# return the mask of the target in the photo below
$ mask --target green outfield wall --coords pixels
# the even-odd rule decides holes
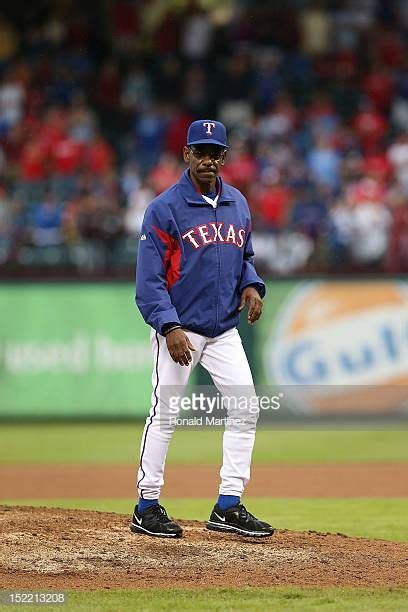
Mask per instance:
[[[152,364],[148,329],[141,318],[134,302],[134,284],[25,284],[20,286],[14,285],[1,285],[0,293],[1,328],[0,333],[0,416],[5,417],[65,417],[88,416],[95,417],[144,415],[149,405]]]
[[[134,303],[134,285],[130,283],[4,284],[0,286],[0,418],[88,418],[145,417],[150,402],[152,363],[148,328],[144,323]],[[278,280],[269,283],[262,319],[251,329],[243,318],[240,329],[257,385],[279,386],[296,403],[307,406],[306,413],[357,411],[365,413],[407,413],[408,396],[408,283],[390,280],[327,281],[294,281]],[[195,379],[203,385],[208,379],[198,370]],[[350,388],[358,391],[359,399],[349,396]]]

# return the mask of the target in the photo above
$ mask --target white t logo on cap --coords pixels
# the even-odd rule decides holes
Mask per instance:
[[[206,130],[206,134],[212,135],[212,129],[215,129],[215,123],[211,122],[205,122],[204,121],[203,126],[207,128]]]

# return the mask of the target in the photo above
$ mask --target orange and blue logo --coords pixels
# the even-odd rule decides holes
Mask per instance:
[[[280,310],[274,329],[265,349],[265,365],[268,377],[284,389],[298,410],[317,414],[387,413],[404,411],[408,405],[408,284],[388,281],[328,282],[305,282],[290,295]]]

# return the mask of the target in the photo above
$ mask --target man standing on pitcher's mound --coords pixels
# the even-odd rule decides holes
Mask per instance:
[[[225,161],[228,147],[225,126],[216,120],[197,120],[190,125],[183,157],[188,167],[177,183],[154,199],[147,208],[143,223],[138,256],[136,280],[136,302],[146,323],[152,327],[151,342],[154,359],[152,405],[143,431],[137,484],[139,499],[132,518],[131,531],[137,533],[171,538],[182,536],[182,528],[170,519],[159,501],[168,446],[175,427],[175,419],[164,396],[166,385],[183,390],[193,369],[199,362],[208,371],[221,395],[232,388],[245,388],[248,398],[244,409],[240,404],[239,415],[228,412],[223,440],[223,458],[219,496],[207,523],[207,528],[215,531],[260,537],[271,536],[274,530],[270,525],[256,518],[239,502],[250,476],[250,466],[259,408],[248,400],[256,396],[252,376],[237,328],[240,311],[248,305],[248,322],[251,326],[261,316],[265,285],[254,269],[250,214],[245,197],[235,188],[222,182],[218,174]]]

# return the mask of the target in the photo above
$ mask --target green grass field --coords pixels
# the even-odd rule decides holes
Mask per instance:
[[[247,589],[216,589],[194,592],[194,604],[191,598],[191,591],[181,590],[148,592],[144,591],[139,592],[137,596],[137,608],[144,610],[215,610],[221,611],[236,610],[295,610],[305,612],[317,610],[342,611],[346,609],[358,611],[407,610],[407,593],[402,590],[389,591],[380,593],[372,590],[365,591],[353,589],[297,589],[293,588],[259,589],[246,588]],[[99,610],[135,610],[135,594],[127,591],[113,595],[117,597],[118,606],[114,607],[115,599],[105,595],[104,599],[98,594],[95,599]],[[80,603],[83,596],[73,594],[72,599],[74,606]],[[103,607],[103,599],[107,601],[108,607]],[[129,603],[126,608],[126,598]],[[87,609],[83,607],[74,609]],[[92,599],[87,600],[91,603]]]
[[[407,610],[407,592],[403,589],[393,589],[381,591],[370,589],[340,589],[325,588],[321,589],[295,588],[248,588],[238,589],[216,588],[212,589],[198,589],[194,591],[194,600],[190,590],[183,589],[121,590],[106,592],[98,592],[84,593],[76,591],[67,593],[67,604],[57,607],[46,606],[46,610],[61,611],[75,611],[86,612],[93,610],[100,612],[132,612],[137,609],[144,612],[155,611],[187,611],[192,610],[225,612],[247,610],[263,611],[268,610],[281,611],[312,612],[316,611],[339,612],[347,611],[354,612],[402,612]],[[38,611],[45,608],[31,605],[28,608]],[[8,611],[10,606],[0,606],[0,610]]]
[[[17,425],[1,424],[0,429],[0,463],[54,462],[67,463],[136,463],[138,459],[139,445],[143,427],[139,424],[127,423],[123,424],[53,424]],[[283,463],[340,463],[362,461],[408,461],[408,431],[364,430],[266,430],[260,429],[257,434],[253,458],[254,464]],[[171,443],[167,462],[185,464],[219,464],[221,459],[221,444],[222,432],[218,430],[185,430],[176,430]]]
[[[100,591],[88,593],[70,592],[68,604],[57,610],[96,610],[100,611],[155,610],[250,610],[354,611],[408,610],[408,589],[339,589],[275,588],[217,589],[196,590],[193,597],[189,590],[158,590]],[[29,463],[136,463],[142,426],[130,424],[2,425],[0,429],[0,464]],[[251,510],[281,528],[338,532],[359,536],[408,541],[408,499],[319,499],[245,498]],[[408,433],[404,431],[361,431],[259,430],[254,455],[254,468],[258,464],[381,462],[408,462]],[[174,463],[199,464],[219,464],[221,456],[221,432],[181,430],[174,435],[168,461]],[[134,499],[83,499],[9,500],[1,499],[0,503],[43,505],[129,513]],[[168,499],[165,504],[171,514],[180,518],[205,520],[213,499]],[[11,608],[0,606],[0,610]]]

